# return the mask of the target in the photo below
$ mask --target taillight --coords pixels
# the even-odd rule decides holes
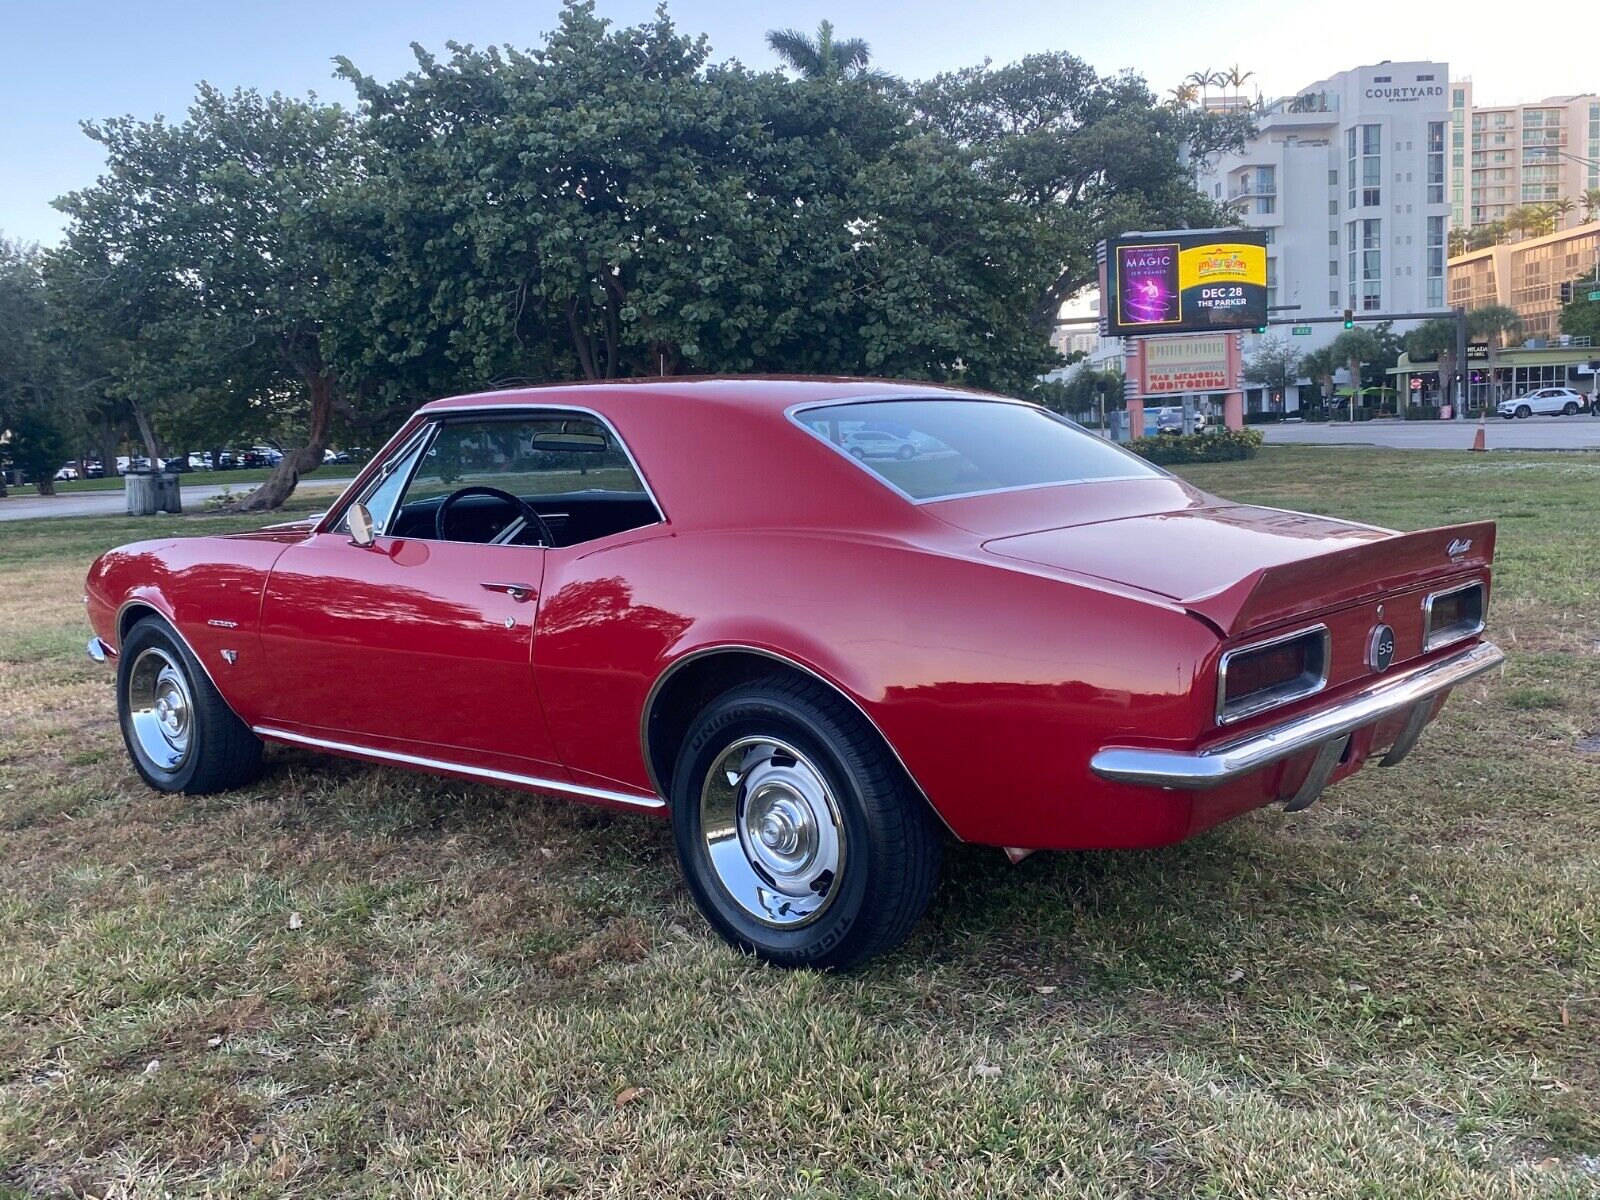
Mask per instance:
[[[1429,595],[1424,600],[1424,652],[1475,635],[1483,630],[1485,614],[1485,593],[1482,581],[1476,581]]]
[[[1217,715],[1219,725],[1233,722],[1319,692],[1327,683],[1330,635],[1325,625],[1318,625],[1224,652],[1219,665]]]

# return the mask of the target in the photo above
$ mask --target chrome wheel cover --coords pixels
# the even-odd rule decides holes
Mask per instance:
[[[141,652],[129,670],[126,700],[130,728],[139,751],[152,766],[164,772],[175,772],[189,756],[193,739],[193,704],[187,677],[175,656],[164,648],[152,647]]]
[[[749,915],[774,928],[797,928],[817,919],[833,901],[845,857],[845,833],[837,802],[822,772],[796,749],[774,738],[756,737],[737,740],[721,753],[704,779],[700,800],[701,830],[706,857],[725,893]]]

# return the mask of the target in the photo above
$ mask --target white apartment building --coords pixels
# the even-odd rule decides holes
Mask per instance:
[[[1600,187],[1600,95],[1590,94],[1547,98],[1537,102],[1503,106],[1475,106],[1471,79],[1451,82],[1451,190],[1453,225],[1465,229],[1504,219],[1514,208],[1572,201],[1572,211],[1562,215],[1557,228],[1569,228],[1585,222],[1584,192]]]
[[[1272,104],[1245,150],[1201,164],[1196,183],[1204,194],[1233,205],[1242,224],[1267,231],[1269,306],[1298,306],[1272,313],[1273,332],[1303,352],[1319,348],[1343,331],[1340,323],[1313,324],[1294,334],[1293,318],[1338,316],[1349,307],[1360,317],[1402,312],[1447,311],[1446,268],[1450,205],[1447,190],[1447,136],[1450,122],[1448,66],[1437,62],[1386,62],[1342,72]],[[1263,402],[1258,394],[1246,397],[1252,410]],[[1394,327],[1402,332],[1418,322],[1405,320]],[[1247,362],[1256,335],[1246,336]]]

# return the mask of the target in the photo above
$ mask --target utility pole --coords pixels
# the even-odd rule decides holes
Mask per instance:
[[[1456,380],[1452,381],[1454,396],[1454,417],[1459,420],[1465,419],[1469,389],[1466,383],[1470,377],[1467,366],[1468,334],[1465,308],[1457,306],[1452,309],[1456,327]]]

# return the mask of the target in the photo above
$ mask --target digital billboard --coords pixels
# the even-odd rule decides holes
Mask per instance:
[[[1103,243],[1103,332],[1110,336],[1211,332],[1256,327],[1267,321],[1267,260],[1264,230],[1209,230],[1126,234]]]

